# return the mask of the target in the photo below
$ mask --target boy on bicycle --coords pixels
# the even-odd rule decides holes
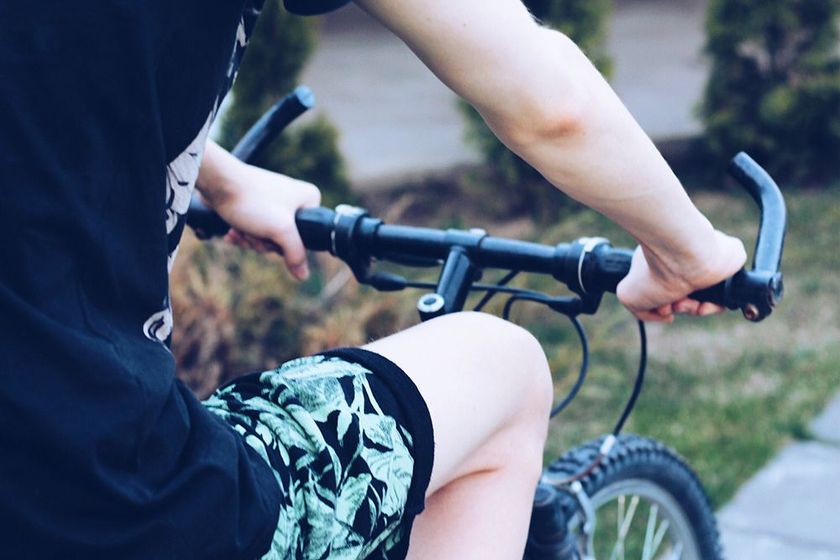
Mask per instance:
[[[198,1],[46,0],[35,7],[18,1],[0,4],[0,159],[3,175],[0,191],[0,377],[0,531],[6,552],[17,558],[398,558],[516,558],[522,555],[534,486],[539,475],[551,395],[550,375],[540,345],[525,331],[494,317],[467,313],[440,318],[357,349],[346,349],[290,362],[278,370],[240,378],[201,404],[174,377],[174,362],[167,346],[172,327],[167,282],[193,186],[234,229],[231,240],[257,249],[278,246],[294,277],[307,277],[304,249],[294,224],[294,211],[320,202],[315,186],[242,164],[206,138],[209,127],[234,76],[261,4],[259,0]],[[618,288],[621,301],[642,320],[671,321],[675,312],[704,316],[720,309],[685,298],[695,290],[718,282],[741,268],[746,255],[740,242],[715,230],[690,201],[675,176],[597,71],[567,37],[539,26],[518,0],[356,0],[357,4],[401,37],[442,81],[476,107],[499,137],[562,190],[613,219],[640,241],[631,272]],[[337,8],[348,0],[285,0],[290,10],[311,15]]]

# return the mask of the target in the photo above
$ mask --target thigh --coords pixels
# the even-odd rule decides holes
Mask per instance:
[[[516,446],[543,446],[552,394],[550,374],[542,348],[533,336],[523,329],[493,316],[477,313],[459,313],[438,318],[372,343],[364,348],[384,356],[400,366],[414,382],[429,407],[435,436],[435,457],[430,486],[427,493],[431,494],[451,481],[476,471],[494,467],[489,463],[506,461],[516,449],[488,445],[509,427],[525,424],[533,427],[533,441],[519,441]]]

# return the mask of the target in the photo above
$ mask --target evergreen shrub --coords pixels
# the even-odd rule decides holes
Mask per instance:
[[[219,140],[229,150],[247,130],[269,107],[296,87],[302,70],[314,49],[317,37],[317,20],[292,15],[283,9],[279,0],[267,0],[252,36],[232,92],[232,102],[224,113]],[[311,122],[301,125],[293,125],[278,138],[255,163],[259,166],[314,183],[321,189],[326,204],[345,202],[351,197],[343,161],[337,147],[338,133],[325,117],[319,116]]]
[[[811,180],[840,170],[840,130],[840,57],[838,50],[837,18],[840,7],[836,0],[710,0],[707,21],[708,40],[706,50],[713,66],[699,113],[705,123],[707,148],[715,159],[727,160],[740,150],[748,151],[771,172],[783,178]]]

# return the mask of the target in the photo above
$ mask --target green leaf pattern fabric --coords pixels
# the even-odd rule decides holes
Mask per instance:
[[[208,409],[233,427],[272,467],[283,496],[279,520],[271,548],[263,560],[346,560],[368,558],[384,560],[405,536],[401,521],[413,476],[412,439],[408,430],[380,409],[367,378],[371,373],[363,366],[337,358],[314,356],[288,362],[277,369],[240,378],[220,389],[204,403]]]

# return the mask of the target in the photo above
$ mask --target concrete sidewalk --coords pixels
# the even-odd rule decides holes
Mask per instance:
[[[719,512],[719,521],[726,557],[732,560],[840,560],[840,394],[812,425],[815,441],[792,443],[785,448],[766,466],[741,488],[733,500]]]

